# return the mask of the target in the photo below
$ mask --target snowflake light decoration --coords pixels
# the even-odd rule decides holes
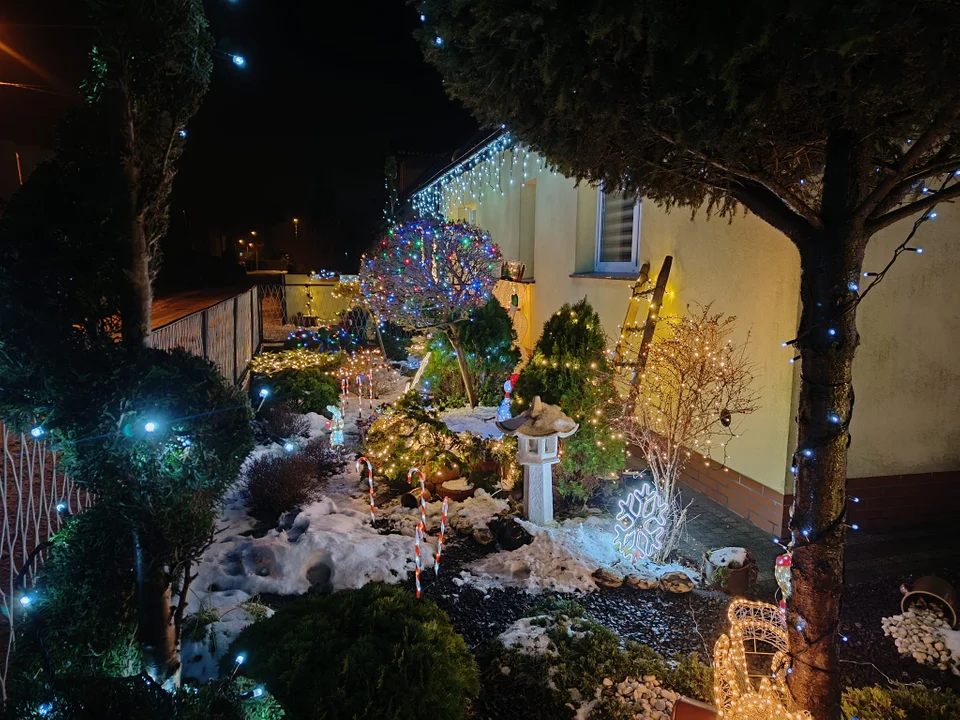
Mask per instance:
[[[668,504],[652,485],[646,484],[640,489],[636,489],[619,502],[620,511],[616,517],[617,524],[614,545],[617,550],[627,557],[633,556],[642,559],[650,558],[662,549],[667,522]]]

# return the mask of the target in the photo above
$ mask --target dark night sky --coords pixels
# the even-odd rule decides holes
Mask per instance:
[[[411,34],[419,20],[403,0],[354,0],[342,4],[320,0],[209,0],[205,3],[219,51],[245,55],[247,67],[237,70],[226,57],[217,58],[211,90],[189,129],[189,140],[175,188],[170,250],[190,244],[205,253],[209,237],[222,232],[232,243],[251,230],[312,269],[324,267],[351,271],[381,218],[384,200],[383,165],[386,154],[399,151],[448,154],[477,129],[466,110],[445,98],[439,74],[424,63]],[[0,0],[0,40],[51,72],[63,93],[73,93],[85,67],[85,54],[92,40],[89,30],[73,27],[36,27],[41,24],[83,25],[79,0]],[[0,142],[51,146],[55,122],[70,106],[70,99],[0,86]],[[52,85],[14,60],[0,48],[0,81]],[[293,247],[292,217],[300,217],[300,247]]]

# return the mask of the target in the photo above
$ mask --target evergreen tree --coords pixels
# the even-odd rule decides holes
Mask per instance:
[[[606,351],[606,340],[599,317],[585,297],[574,305],[565,304],[545,324],[530,361],[521,372],[513,392],[513,413],[517,414],[528,408],[534,397],[539,395],[543,402],[557,405],[580,424],[578,432],[563,441],[562,459],[557,468],[558,490],[561,494],[585,502],[604,478],[614,477],[625,466],[625,444],[620,434],[612,426],[616,395]]]
[[[787,609],[792,672],[788,683],[797,702],[821,720],[840,718],[840,696],[837,631],[842,596],[846,467],[853,407],[852,368],[858,342],[856,307],[883,275],[864,281],[862,263],[868,240],[881,229],[910,218],[893,259],[913,248],[910,243],[919,225],[935,217],[934,206],[960,196],[960,76],[954,70],[959,54],[960,5],[936,0],[909,4],[869,0],[749,1],[732,4],[695,0],[683,3],[661,0],[519,0],[423,0],[417,4],[425,21],[420,34],[427,57],[444,73],[446,90],[493,124],[505,123],[513,134],[567,175],[632,192],[665,206],[702,207],[725,216],[743,207],[786,235],[797,247],[801,271],[801,318],[793,345],[802,364],[796,455],[784,465],[797,467],[791,523],[793,591]]]

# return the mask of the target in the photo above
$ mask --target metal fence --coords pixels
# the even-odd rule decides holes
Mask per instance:
[[[0,646],[6,636],[6,653],[0,661],[0,697],[5,700],[8,669],[16,648],[16,631],[27,609],[21,602],[34,582],[34,574],[44,558],[45,543],[59,530],[64,516],[57,507],[61,502],[66,513],[77,512],[89,506],[92,498],[74,484],[63,472],[58,463],[58,457],[44,440],[15,432],[0,421],[0,449],[2,453],[2,484],[0,494],[3,504],[2,526],[0,530],[0,608],[4,616],[0,620]],[[254,287],[246,292],[180,319],[153,331],[153,347],[167,350],[178,347],[215,362],[223,375],[235,383],[244,383],[248,364],[261,345],[260,303],[258,289]]]
[[[338,283],[331,281],[320,281],[312,283],[291,283],[259,286],[263,336],[264,343],[282,343],[290,333],[299,327],[338,326],[347,314],[358,335],[368,338],[373,329],[366,312],[349,312],[357,305],[353,300],[335,295]]]
[[[259,351],[261,343],[261,320],[259,292],[256,286],[246,292],[184,317],[153,331],[153,347],[168,350],[181,347],[196,355],[213,361],[225,378],[237,383],[245,381],[247,367],[254,354]]]

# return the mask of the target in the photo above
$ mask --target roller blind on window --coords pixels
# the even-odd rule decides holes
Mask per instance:
[[[600,203],[601,207],[600,224],[598,235],[597,270],[612,270],[633,268],[637,263],[637,228],[635,227],[638,217],[636,196],[628,193],[603,193]]]

